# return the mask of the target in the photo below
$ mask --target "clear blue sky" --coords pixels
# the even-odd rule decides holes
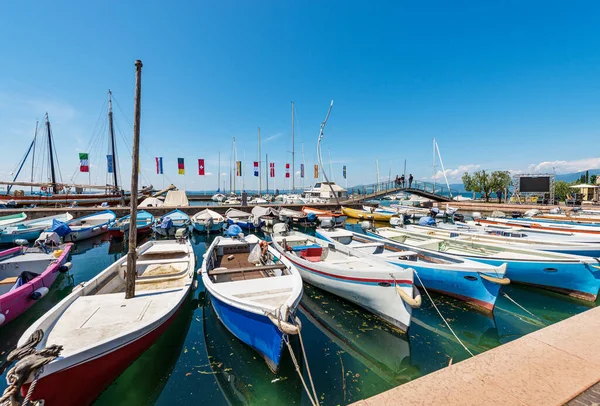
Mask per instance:
[[[49,111],[64,179],[76,172],[78,152],[87,152],[109,87],[130,121],[133,113],[134,59],[143,60],[142,164],[144,180],[160,187],[163,180],[154,174],[153,156],[163,156],[166,178],[183,187],[185,177],[177,175],[176,157],[186,158],[185,186],[189,189],[216,188],[217,151],[222,153],[222,172],[227,172],[232,137],[236,136],[238,158],[246,157],[246,188],[256,187],[249,162],[256,160],[256,131],[261,126],[264,152],[277,163],[277,187],[283,187],[284,164],[291,161],[290,101],[297,103],[296,171],[301,161],[300,142],[304,142],[307,183],[311,183],[318,130],[331,99],[336,100],[323,144],[326,162],[330,151],[335,180],[343,184],[341,166],[348,165],[348,185],[375,181],[375,158],[379,158],[381,177],[387,176],[391,160],[393,174],[401,173],[404,160],[417,179],[432,178],[432,137],[437,138],[451,182],[458,180],[465,168],[500,169],[568,172],[600,167],[600,3],[594,1],[414,2],[315,1],[161,2],[152,1],[52,2],[5,1],[0,3],[0,32],[2,55],[0,66],[0,134],[5,143],[0,152],[0,178],[7,179],[31,140],[36,121]],[[105,144],[92,150],[92,178],[103,183]],[[128,180],[130,162],[124,142],[120,141],[122,176]],[[129,143],[132,129],[116,107],[118,126]],[[196,158],[206,158],[208,175],[203,181],[197,174]],[[88,181],[79,174],[75,180]]]

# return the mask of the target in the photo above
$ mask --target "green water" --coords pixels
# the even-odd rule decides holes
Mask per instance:
[[[158,341],[120,376],[96,401],[96,405],[146,405],[203,404],[219,405],[258,404],[262,405],[309,404],[289,355],[285,354],[279,375],[272,374],[261,357],[230,334],[218,321],[200,282],[200,287],[190,296],[176,321]],[[359,308],[321,290],[305,285],[304,296],[298,313],[303,326],[303,337],[312,374],[321,403],[325,405],[347,404],[376,394],[467,358],[468,354],[456,341],[425,296],[422,308],[415,310],[408,334],[399,334],[373,316]],[[469,351],[477,354],[588,309],[594,305],[537,289],[510,285],[503,291],[536,316],[531,316],[504,297],[499,297],[493,315],[483,315],[459,301],[439,295],[431,296]],[[79,242],[72,256],[73,267],[69,275],[61,275],[49,295],[19,318],[0,330],[0,362],[4,362],[6,355],[29,325],[69,293],[75,284],[89,279],[123,255],[123,246],[111,244],[106,238]],[[207,237],[194,235],[192,240],[197,258],[201,258],[206,249]],[[301,353],[298,341],[292,339],[292,345],[297,355]],[[4,376],[0,388],[4,389]]]

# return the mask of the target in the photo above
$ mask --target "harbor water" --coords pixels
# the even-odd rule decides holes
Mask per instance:
[[[177,319],[157,342],[125,371],[96,401],[95,405],[163,405],[186,404],[237,405],[245,404],[276,405],[286,404],[309,405],[289,354],[285,354],[279,374],[273,374],[259,355],[232,336],[218,320],[200,280],[200,286],[189,298]],[[422,307],[415,310],[408,334],[398,333],[383,322],[360,308],[314,287],[305,285],[303,298],[298,312],[308,360],[321,405],[346,404],[369,397],[469,357],[468,353],[456,340],[425,295]],[[475,354],[483,352],[598,305],[584,302],[535,288],[510,285],[502,288],[509,298],[500,295],[492,316],[480,313],[462,302],[435,294],[431,295],[438,308],[467,348]],[[105,236],[77,243],[72,254],[72,268],[69,274],[60,275],[50,293],[23,315],[0,330],[0,362],[4,363],[8,353],[28,326],[68,294],[74,286],[93,277],[125,253],[124,244],[114,244]],[[194,234],[192,240],[196,256],[200,262],[212,237]],[[299,343],[295,338],[291,342],[296,354],[301,354]],[[5,389],[5,370],[0,389]],[[308,372],[302,367],[305,378]]]

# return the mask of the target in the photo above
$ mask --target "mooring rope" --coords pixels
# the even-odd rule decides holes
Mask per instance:
[[[432,304],[435,309],[440,317],[461,346],[473,357],[474,355],[459,338],[446,320],[441,313],[435,303],[431,297],[429,293],[419,276],[417,271],[415,270],[414,269],[414,274],[418,279],[420,283]]]
[[[298,334],[305,363],[306,366],[310,384],[312,389],[312,395],[311,393],[301,371],[293,350],[289,341],[289,337],[286,333],[284,336],[284,340],[289,351],[292,361],[299,376],[306,393],[310,401],[313,406],[318,406],[318,396],[315,389],[306,354],[303,343],[302,336],[300,329],[301,326],[298,326]],[[299,320],[296,316],[295,321],[300,325]]]
[[[506,293],[504,292],[502,292],[503,296],[505,297],[521,309],[527,313],[532,316],[546,326],[548,325],[545,321],[528,310],[513,299]]]

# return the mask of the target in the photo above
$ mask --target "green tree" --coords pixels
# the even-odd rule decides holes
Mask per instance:
[[[564,200],[565,198],[571,191],[569,183],[560,180],[555,182],[555,199],[560,200]]]
[[[597,176],[598,175],[594,174],[590,176],[590,184],[594,185],[596,184]]]
[[[487,203],[491,193],[500,190],[503,192],[510,186],[511,180],[510,173],[507,171],[495,171],[488,173],[484,170],[477,171],[472,174],[465,172],[462,178],[465,190],[474,192],[475,193],[482,193]]]

